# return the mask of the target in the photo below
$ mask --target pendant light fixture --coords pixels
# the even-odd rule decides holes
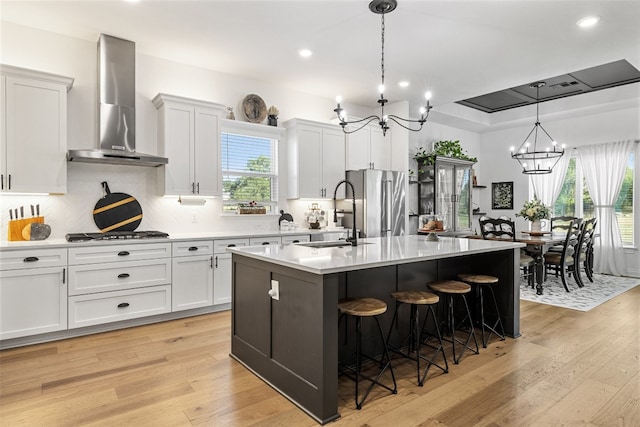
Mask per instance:
[[[543,127],[539,120],[539,90],[547,84],[542,81],[530,83],[529,87],[536,89],[536,121],[533,128],[517,150],[512,145],[511,150],[511,157],[519,162],[523,169],[523,174],[550,174],[557,163],[564,153],[565,145],[558,147],[556,142]],[[545,135],[548,139],[545,145],[542,140]],[[538,141],[539,128],[540,130],[541,141]],[[533,134],[533,142],[529,141]]]
[[[348,121],[345,110],[341,106],[342,99],[340,96],[336,97],[337,106],[334,110],[339,120],[344,133],[348,134],[356,132],[372,122],[377,121],[382,130],[384,136],[389,128],[389,120],[408,130],[417,132],[421,130],[428,117],[431,107],[429,103],[431,96],[431,92],[425,92],[426,106],[420,108],[420,119],[416,120],[402,118],[393,114],[385,115],[384,111],[385,105],[388,101],[384,96],[385,86],[384,51],[385,41],[385,14],[389,13],[396,9],[397,5],[397,0],[373,0],[369,5],[369,9],[373,12],[381,15],[381,83],[378,89],[380,97],[377,101],[381,109],[380,115],[371,115],[363,119]],[[347,129],[347,125],[354,125],[352,129]]]

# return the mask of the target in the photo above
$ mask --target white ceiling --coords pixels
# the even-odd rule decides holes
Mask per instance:
[[[0,13],[3,20],[97,42],[100,32],[135,41],[138,52],[240,76],[284,85],[295,90],[331,98],[340,93],[347,102],[375,107],[380,76],[380,16],[368,11],[368,0],[313,1],[221,0],[182,1],[142,0],[135,4],[118,0],[100,1],[9,1],[1,0]],[[422,104],[424,90],[431,89],[435,106],[622,59],[640,69],[640,0],[562,1],[495,0],[491,1],[439,1],[399,0],[398,8],[386,17],[385,65],[387,97],[390,101],[409,100],[412,112]],[[586,15],[598,15],[603,18],[597,27],[586,30],[576,27],[576,21]],[[300,48],[312,49],[313,57],[304,60],[297,54]],[[396,83],[404,78],[412,83],[408,89],[397,88]]]

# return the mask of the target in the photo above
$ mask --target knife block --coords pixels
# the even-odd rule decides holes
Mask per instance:
[[[14,220],[9,221],[8,226],[8,241],[24,241],[24,238],[22,236],[22,231],[28,224],[35,223],[44,223],[44,218],[43,216],[33,217]]]

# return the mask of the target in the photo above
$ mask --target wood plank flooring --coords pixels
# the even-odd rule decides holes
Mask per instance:
[[[9,350],[0,352],[0,426],[317,426],[312,419],[230,357],[230,311]],[[400,360],[395,365],[399,379],[397,396],[375,387],[361,411],[354,409],[352,383],[347,379],[341,380],[339,408],[342,417],[329,425],[344,426],[538,426],[568,425],[585,426],[640,426],[640,286],[586,313],[522,301],[522,335],[519,339],[494,340],[477,355],[467,355],[445,375],[434,369],[422,388],[416,385],[414,364]]]

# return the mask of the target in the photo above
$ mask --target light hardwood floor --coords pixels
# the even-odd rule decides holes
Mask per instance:
[[[0,351],[0,426],[197,426],[317,426],[313,420],[228,356],[230,349],[230,312],[225,312],[15,349]],[[640,286],[589,312],[585,313],[522,301],[522,337],[493,342],[478,355],[468,355],[446,375],[433,371],[422,388],[415,385],[413,364],[405,362],[395,364],[400,379],[397,396],[376,388],[360,412],[354,409],[351,383],[346,379],[340,382],[340,418],[330,426],[550,426],[554,425],[589,426],[640,426]]]

